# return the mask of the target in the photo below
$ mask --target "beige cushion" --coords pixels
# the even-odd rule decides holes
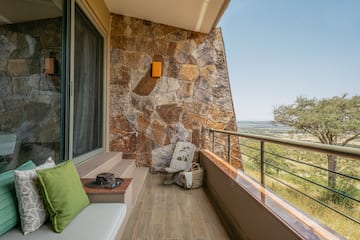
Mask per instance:
[[[127,207],[125,204],[119,203],[93,203],[86,208],[67,226],[62,233],[55,233],[52,228],[51,224],[46,224],[36,231],[24,236],[20,230],[16,228],[5,234],[0,239],[13,240],[68,240],[73,239],[100,240],[115,240],[118,231],[125,218]]]

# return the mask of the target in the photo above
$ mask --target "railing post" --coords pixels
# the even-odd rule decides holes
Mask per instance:
[[[214,154],[214,136],[215,132],[213,130],[209,130],[212,132],[212,151]]]
[[[265,186],[265,145],[264,141],[259,142],[261,143],[260,147],[261,155],[260,162],[261,178],[261,185],[264,186]]]
[[[231,136],[232,135],[228,134],[228,142],[227,143],[228,147],[227,145],[228,149],[228,161],[230,165],[231,163]]]

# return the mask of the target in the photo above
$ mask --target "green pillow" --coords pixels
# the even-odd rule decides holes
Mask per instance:
[[[80,177],[72,160],[67,162],[56,167],[43,170],[38,170],[37,173],[39,178],[41,189],[46,207],[50,215],[51,221],[56,232],[62,232],[85,207],[89,205],[89,199],[82,186]]]
[[[19,220],[19,216],[17,204],[17,200],[15,190],[15,175],[13,170],[11,170],[0,174],[0,236],[13,228],[17,225]],[[28,161],[16,169],[21,170],[28,170],[33,169],[37,166],[31,161]]]

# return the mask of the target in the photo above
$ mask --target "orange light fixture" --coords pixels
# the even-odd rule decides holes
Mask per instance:
[[[161,73],[162,69],[161,62],[155,61],[153,61],[152,64],[152,77],[156,78],[161,77]]]
[[[45,73],[48,74],[53,74],[55,73],[54,68],[54,58],[45,58]]]

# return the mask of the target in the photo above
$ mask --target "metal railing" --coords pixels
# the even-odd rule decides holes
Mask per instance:
[[[267,161],[266,156],[274,157],[283,161],[287,161],[322,171],[351,180],[356,182],[355,187],[360,185],[360,180],[359,176],[355,176],[336,171],[330,170],[327,168],[319,166],[305,160],[298,160],[288,156],[284,156],[267,150],[266,145],[268,143],[285,146],[289,148],[304,150],[308,152],[313,152],[346,158],[350,158],[356,161],[360,161],[360,149],[355,148],[335,146],[309,142],[291,140],[259,135],[240,133],[231,131],[219,130],[209,128],[208,130],[210,135],[210,147],[213,153],[217,154],[221,153],[225,160],[231,164],[235,160],[239,161],[243,164],[241,156],[245,156],[257,162],[260,166],[260,183],[265,187],[266,178],[273,180],[329,209],[358,224],[360,224],[360,220],[353,217],[339,210],[335,207],[330,205],[323,201],[275,176],[265,170],[270,168],[280,172],[285,173],[290,175],[298,180],[311,184],[324,190],[350,200],[357,204],[360,204],[360,199],[335,188],[315,181],[310,178],[302,176],[290,168],[287,169],[278,165],[274,162]],[[246,148],[258,153],[260,160],[248,154],[241,150],[240,157],[232,158],[232,146],[237,143],[241,149]],[[259,142],[259,147],[256,147],[240,143],[240,139],[244,138]],[[221,149],[226,151],[226,153],[216,149],[221,145]],[[233,143],[231,140],[233,136]]]

